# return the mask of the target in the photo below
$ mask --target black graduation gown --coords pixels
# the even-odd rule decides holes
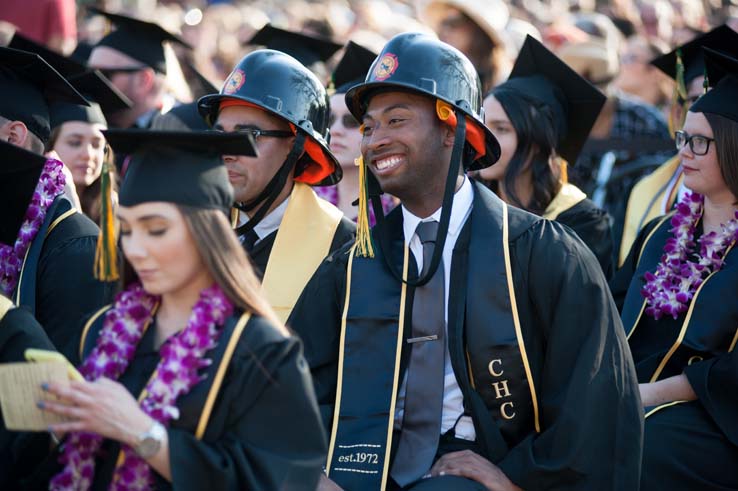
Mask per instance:
[[[202,440],[196,439],[194,435],[208,388],[198,386],[177,401],[181,416],[168,427],[169,449],[172,478],[171,484],[154,472],[156,490],[238,490],[314,490],[325,459],[326,443],[307,366],[302,355],[301,344],[297,338],[284,336],[261,317],[252,316],[242,333],[230,362]],[[128,368],[119,380],[133,394],[138,396],[153,373],[160,359],[155,343],[155,330],[152,325],[145,333]],[[106,458],[97,458],[93,490],[107,491],[120,446],[117,442],[106,440],[102,450]],[[45,489],[50,476],[59,471],[54,455],[36,474],[34,488]],[[92,348],[96,332],[102,326],[102,317],[95,322],[85,343],[86,353]],[[203,372],[212,380],[221,358],[212,359],[216,349],[208,355],[214,363]],[[240,316],[234,315],[226,321],[224,329],[232,329]]]
[[[31,348],[50,350],[56,350],[43,329],[28,311],[22,307],[9,310],[0,320],[0,363],[25,362],[24,353],[26,349]],[[11,452],[12,441],[20,434],[6,430],[4,424],[0,432],[0,489],[13,489],[8,481],[13,479],[13,469]]]
[[[611,232],[609,215],[603,210],[599,208],[589,199],[584,199],[570,208],[562,212],[557,216],[556,221],[568,226],[576,233],[595,255],[606,277],[611,277],[613,273],[613,244]]]
[[[564,489],[571,490],[637,490],[641,452],[642,420],[637,384],[620,322],[601,270],[591,252],[563,226],[510,207],[509,240],[513,277],[526,350],[538,394],[542,432],[536,435],[533,428],[496,463],[514,483],[526,490]],[[337,362],[346,285],[347,247],[343,247],[323,262],[305,289],[291,316],[290,326],[302,337],[326,427],[330,428],[336,391]],[[490,411],[471,403],[465,359],[455,353],[476,349],[471,344],[450,349],[454,371],[464,394],[465,409],[477,420],[494,425]],[[469,267],[463,259],[465,252],[457,244],[453,257],[449,312],[457,311],[454,304],[467,293],[464,280]],[[469,227],[477,208],[501,206],[500,199],[481,185],[474,183],[474,209],[464,228]],[[402,213],[399,207],[387,216],[391,236],[402,238]],[[465,325],[449,325],[449,343],[465,339]],[[405,314],[412,310],[410,291]],[[490,253],[500,250],[496,244],[489,244]]]
[[[650,221],[639,234],[625,262],[611,282],[613,293],[621,304],[623,322],[626,332],[630,332],[629,342],[640,384],[684,373],[697,396],[697,401],[646,409],[642,490],[711,490],[738,489],[738,425],[735,416],[738,409],[738,360],[734,352],[729,351],[738,332],[738,304],[735,300],[738,289],[738,251],[734,248],[726,254],[724,267],[703,284],[691,311],[683,313],[676,319],[666,317],[656,320],[644,314],[638,317],[643,301],[640,291],[644,283],[643,275],[647,271],[654,272],[661,258],[666,238],[671,237],[669,216]],[[697,225],[696,238],[701,234],[701,225]]]
[[[77,211],[62,220],[47,233],[48,227],[42,228],[32,244],[21,278],[19,295],[14,295],[17,304],[28,308],[43,327],[54,346],[75,365],[79,363],[78,351],[81,329],[86,317],[112,301],[115,283],[100,282],[94,278],[93,271],[96,246],[99,229],[89,218]],[[53,204],[53,211],[45,220],[49,225],[71,209],[71,205],[67,199],[59,196]]]
[[[252,251],[246,251],[251,259],[254,270],[259,278],[262,279],[267,266],[278,230],[273,232],[256,243]],[[345,244],[354,239],[356,227],[353,222],[344,216],[339,223],[330,246],[329,255]]]

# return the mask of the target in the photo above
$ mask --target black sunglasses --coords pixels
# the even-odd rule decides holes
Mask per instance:
[[[360,123],[349,113],[342,115],[340,119],[343,126],[347,129],[359,129]],[[330,114],[329,119],[329,127],[331,127],[335,124],[337,120],[334,114]]]

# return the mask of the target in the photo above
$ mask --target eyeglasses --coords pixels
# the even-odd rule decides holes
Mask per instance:
[[[351,130],[359,128],[360,124],[353,116],[352,114],[348,113],[343,115],[340,119],[341,122],[344,127]],[[329,114],[329,127],[333,127],[333,125],[337,122],[337,118],[333,114]]]
[[[106,78],[110,80],[115,74],[120,73],[134,73],[142,70],[146,68],[144,65],[139,67],[132,67],[110,68],[98,68],[97,70],[101,72]]]
[[[293,132],[286,130],[264,130],[256,128],[243,128],[237,130],[236,133],[244,133],[252,135],[255,143],[257,143],[261,137],[286,138],[294,136]]]
[[[711,141],[712,143],[715,139],[700,135],[690,135],[684,131],[675,131],[675,143],[677,151],[681,150],[684,146],[688,144],[691,151],[696,155],[702,156],[708,153]]]

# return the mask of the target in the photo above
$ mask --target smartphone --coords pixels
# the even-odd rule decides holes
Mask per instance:
[[[55,362],[65,364],[67,368],[67,373],[70,380],[75,381],[84,381],[84,378],[76,368],[67,360],[65,356],[58,352],[54,351],[38,349],[32,349],[30,348],[25,350],[24,355],[26,360],[30,362]]]

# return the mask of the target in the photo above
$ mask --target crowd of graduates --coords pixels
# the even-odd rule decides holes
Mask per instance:
[[[27,362],[29,348],[61,353],[81,374],[80,380],[42,382],[37,409],[52,421],[45,431],[0,430],[0,488],[66,490],[110,489],[491,490],[738,490],[738,428],[737,287],[738,175],[738,8],[727,3],[690,0],[622,1],[605,3],[474,0],[392,0],[96,4],[61,1],[30,19],[20,4],[0,8],[0,364]]]

